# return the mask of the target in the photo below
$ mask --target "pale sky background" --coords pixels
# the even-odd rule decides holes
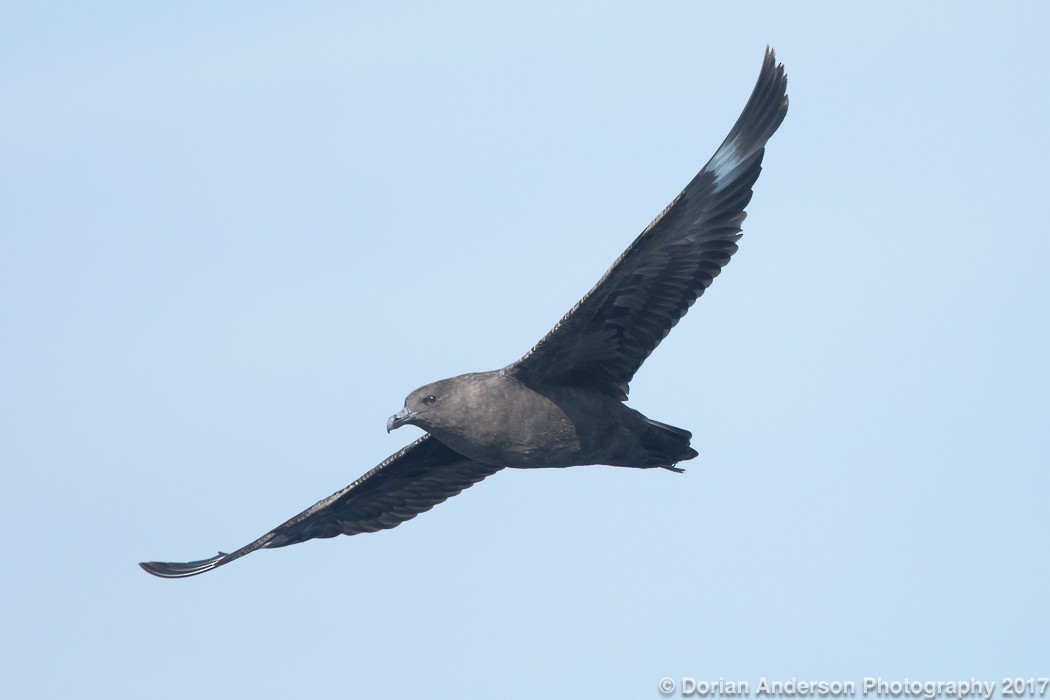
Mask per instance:
[[[487,3],[176,3],[5,3],[0,11],[0,517],[3,535],[0,697],[657,698],[660,678],[953,679],[1050,676],[1050,375],[1048,9],[1047,3]],[[240,546],[351,481],[419,434],[411,427],[386,435],[384,421],[420,383],[510,363],[539,339],[710,157],[746,103],[768,42],[788,68],[791,111],[769,145],[737,257],[636,376],[630,404],[656,419],[691,429],[700,455],[683,474],[607,468],[502,473],[393,531],[264,551],[196,579],[165,581],[143,574],[136,561],[197,559]]]

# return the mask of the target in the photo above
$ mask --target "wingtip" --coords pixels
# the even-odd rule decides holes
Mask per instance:
[[[716,191],[720,191],[731,183],[739,181],[739,173],[749,171],[757,179],[765,144],[784,120],[788,107],[786,71],[782,63],[777,63],[775,52],[771,47],[767,46],[762,68],[751,95],[741,114],[728,135],[704,169],[714,174]]]
[[[766,46],[764,62],[770,68],[782,72],[784,69],[783,63],[778,62],[776,56],[776,51],[771,45],[767,44]]]
[[[175,562],[140,562],[139,566],[148,573],[161,578],[185,578],[203,573],[226,563],[228,555],[221,552],[216,556],[208,559],[190,562],[179,563]]]

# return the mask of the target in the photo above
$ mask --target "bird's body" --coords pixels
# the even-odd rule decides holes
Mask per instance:
[[[573,386],[529,386],[504,369],[491,372],[467,374],[421,387],[408,397],[405,404],[412,416],[409,420],[391,418],[391,428],[410,423],[417,425],[457,452],[481,463],[516,468],[566,467],[593,464],[642,468],[671,467],[677,462],[695,457],[697,453],[689,447],[689,432],[655,422],[601,391]],[[434,397],[433,406],[426,405],[427,397]]]
[[[281,547],[312,539],[371,532],[396,526],[504,468],[566,467],[591,464],[679,470],[674,464],[697,456],[688,431],[659,423],[624,405],[634,373],[735,254],[747,203],[760,171],[765,145],[787,112],[786,75],[768,50],[757,84],[739,119],[709,162],[659,216],[631,244],[593,288],[521,359],[497,371],[462,375],[421,387],[407,397],[404,408],[387,421],[388,431],[410,423],[429,431],[346,487],[234,552],[187,563],[148,562],[141,565],[147,572],[166,578],[193,576],[225,564],[261,548]]]

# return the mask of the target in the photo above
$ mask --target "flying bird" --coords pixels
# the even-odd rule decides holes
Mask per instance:
[[[760,173],[765,144],[783,121],[788,107],[786,74],[768,48],[758,81],[740,117],[713,157],[661,214],[630,245],[591,290],[522,359],[495,371],[466,374],[423,386],[409,394],[402,409],[387,420],[387,432],[409,424],[427,432],[350,484],[240,549],[204,560],[182,563],[148,562],[139,565],[149,573],[166,578],[189,577],[217,568],[261,548],[282,547],[313,539],[391,529],[502,469],[560,467],[595,464],[681,471],[675,464],[696,457],[689,431],[653,420],[625,405],[629,383],[641,365],[734,255],[752,189]]]

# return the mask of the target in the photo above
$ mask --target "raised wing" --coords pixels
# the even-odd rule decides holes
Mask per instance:
[[[229,554],[222,553],[209,559],[184,563],[148,562],[139,564],[147,572],[163,578],[179,578],[197,575],[226,564],[258,549],[282,547],[316,538],[330,538],[342,534],[351,535],[393,528],[453,496],[502,468],[473,461],[452,450],[427,434],[390,457],[345,488],[322,500],[251,543]]]
[[[663,212],[635,240],[596,284],[527,355],[505,369],[529,385],[562,384],[589,386],[625,401],[629,383],[640,366],[726,265],[736,250],[745,211],[761,168],[765,144],[784,119],[788,107],[786,74],[769,48],[752,95],[729,135],[708,163]]]

